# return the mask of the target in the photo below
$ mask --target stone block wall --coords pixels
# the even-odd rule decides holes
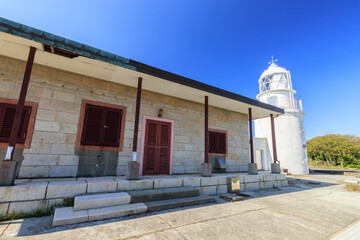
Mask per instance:
[[[199,192],[210,195],[218,195],[226,193],[228,188],[227,178],[239,178],[240,186],[240,191],[247,191],[271,188],[279,188],[288,186],[288,182],[285,174],[260,173],[259,175],[249,175],[246,173],[226,173],[222,174],[215,174],[211,177],[202,177],[198,175],[165,176],[159,177],[154,176],[135,181],[127,180],[123,177],[80,178],[56,179],[18,179],[14,186],[0,186],[0,215],[13,212],[30,212],[36,209],[50,207],[56,204],[62,205],[65,199],[86,194],[120,192],[125,192],[131,190],[142,190],[163,188],[176,187],[193,187],[199,189]]]
[[[94,168],[93,175],[125,175],[127,161],[131,161],[131,149],[135,114],[136,88],[129,87],[122,85],[35,64],[33,68],[26,101],[37,103],[38,107],[33,135],[30,148],[22,150],[24,158],[21,165],[19,178],[55,177],[73,177],[78,175],[79,169],[79,162]],[[148,91],[143,91],[140,114],[139,135],[141,137],[143,115],[156,117],[160,108],[164,110],[163,118],[174,120],[173,174],[184,173],[199,173],[201,164],[204,158],[204,105]],[[123,150],[114,154],[104,152],[88,154],[80,153],[75,148],[76,135],[78,127],[80,108],[83,99],[119,105],[127,107],[124,135]],[[246,171],[249,160],[247,115],[217,108],[209,107],[209,128],[228,131],[228,152],[226,159],[228,165],[227,172]],[[26,62],[6,57],[0,56],[0,98],[11,99],[18,99]],[[103,167],[110,163],[107,172],[96,171],[96,167]],[[138,145],[138,153],[140,155],[141,139],[139,136]],[[5,149],[0,149],[0,158],[4,157]],[[86,161],[88,155],[90,160]]]

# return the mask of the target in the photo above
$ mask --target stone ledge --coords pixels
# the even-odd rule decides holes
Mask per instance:
[[[114,180],[118,183],[117,189],[118,191],[137,190],[148,189],[152,189],[154,184],[154,181],[151,179],[146,179],[134,180],[130,181],[123,178],[118,178]]]
[[[286,179],[284,180],[279,181],[281,182],[281,187],[285,187],[288,186],[288,180]]]
[[[64,225],[77,223],[84,222],[88,221],[88,210],[76,211],[73,210],[73,207],[66,207],[64,208],[59,208],[55,210],[55,212],[53,220],[53,226],[59,226]]]
[[[130,195],[126,192],[119,192],[117,193],[95,194],[80,196],[75,197],[74,204],[74,210],[78,211],[81,210],[100,208],[108,207],[126,204],[129,204],[131,199]]]
[[[57,198],[61,198],[74,197],[77,195],[85,194],[86,192],[87,185],[86,181],[82,180],[78,181],[67,181],[61,182],[63,181],[51,182],[49,183],[46,196],[47,199]]]
[[[100,220],[111,218],[120,217],[135,214],[145,213],[147,211],[148,207],[143,203],[135,203],[133,204],[122,205],[118,206],[105,208],[93,209],[88,210],[89,221]]]
[[[122,177],[75,178],[68,178],[54,179],[50,178],[44,179],[16,179],[16,186],[8,186],[0,187],[0,214],[6,211],[10,208],[15,210],[17,205],[25,210],[28,203],[28,210],[40,207],[47,207],[56,204],[61,204],[65,198],[69,198],[88,193],[105,192],[112,192],[134,190],[150,189],[168,187],[184,187],[188,186],[195,187],[203,193],[212,194],[210,195],[225,193],[226,184],[223,184],[225,179],[229,177],[239,177],[240,181],[240,191],[263,189],[277,187],[286,187],[288,184],[285,174],[275,174],[260,172],[259,176],[240,173],[215,174],[214,176],[207,178],[203,178],[197,175],[183,175],[151,177],[144,176],[139,180],[129,181]],[[248,181],[273,179],[273,178],[282,180],[250,182]],[[241,181],[246,179],[247,182]]]
[[[276,174],[275,177],[276,175],[276,180],[286,180],[286,174]]]
[[[278,174],[271,174],[269,175],[264,175],[263,177],[265,182],[268,181],[275,181],[276,179],[276,175]]]
[[[245,175],[244,178],[244,183],[252,183],[264,181],[264,175]]]
[[[228,186],[226,185],[219,185],[217,186],[216,187],[216,194],[223,194],[228,192]]]
[[[197,187],[198,190],[199,188],[200,193],[211,195],[216,195],[217,193],[217,186],[204,186],[202,187]]]
[[[48,183],[46,182],[40,182],[36,183],[26,183],[13,186],[4,186],[0,187],[0,202],[22,201],[34,200],[38,200],[45,199],[46,188],[47,188]]]
[[[211,177],[202,177],[201,180],[201,186],[217,186],[219,183],[219,177],[215,176]]]
[[[48,200],[36,200],[34,201],[29,201],[15,202],[11,202],[8,211],[8,213],[15,212],[17,213],[22,212],[30,212],[35,210],[36,209],[46,209],[48,206]]]
[[[182,187],[183,185],[183,180],[180,178],[165,178],[161,179],[154,179],[154,189],[159,188],[167,188],[178,187]]]
[[[258,190],[260,188],[259,183],[260,182],[251,182],[249,183],[245,183],[244,186],[244,191],[253,190]],[[241,186],[240,189],[242,192]]]
[[[4,215],[8,212],[9,204],[11,203],[0,203],[0,215]]]
[[[200,186],[201,178],[202,177],[184,177],[183,180],[183,187],[198,187]]]
[[[0,204],[0,215],[2,215],[13,212],[20,213],[18,212],[28,213],[34,210],[39,208],[44,209],[57,205],[62,205],[65,198],[59,198],[57,199],[34,200],[16,201],[11,202],[1,203]]]
[[[259,187],[260,189],[264,189],[273,188],[275,186],[273,181],[267,181],[265,182],[261,182],[259,183]]]
[[[113,192],[117,191],[117,185],[118,185],[117,181],[110,179],[102,179],[98,180],[86,180],[87,184],[87,193],[92,193],[109,192]]]
[[[218,176],[218,184],[221,185],[227,184],[227,178],[232,176]]]

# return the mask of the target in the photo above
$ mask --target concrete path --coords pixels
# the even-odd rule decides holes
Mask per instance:
[[[360,238],[360,220],[355,223],[351,225],[339,233],[335,235],[335,236],[330,239],[333,240],[359,240]]]
[[[253,197],[245,197],[245,201],[233,202],[226,202],[220,199],[214,204],[198,207],[187,208],[141,215],[134,217],[127,217],[61,227],[51,228],[52,217],[33,218],[6,222],[0,222],[0,239],[99,239],[103,240],[110,239],[200,239],[277,239],[342,239],[339,234],[346,234],[354,239],[360,239],[359,231],[352,230],[353,228],[358,229],[360,217],[360,192],[347,192],[341,182],[352,177],[347,176],[314,174],[309,176],[298,176],[289,178],[290,186],[279,189],[271,189],[246,192]]]

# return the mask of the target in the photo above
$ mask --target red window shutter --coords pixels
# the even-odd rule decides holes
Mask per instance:
[[[214,153],[225,154],[226,152],[226,133],[219,132],[215,132],[209,131],[209,153]]]
[[[102,145],[102,140],[100,135],[102,134],[103,130],[104,127],[102,123],[103,121],[103,112],[104,112],[103,108],[97,106],[91,105],[87,105],[86,108],[85,113],[83,130],[82,135],[82,139],[81,144],[84,145],[96,145],[94,146]]]
[[[85,112],[84,121],[81,144],[84,145],[101,146],[105,146],[118,147],[120,143],[121,130],[122,116],[122,110],[118,109],[104,107],[95,105],[87,104]]]
[[[14,121],[17,105],[13,104],[0,104],[0,142],[8,142],[11,134],[12,128]],[[26,134],[28,126],[31,111],[31,107],[25,106],[22,113],[21,118],[20,124],[17,135],[17,143],[24,143],[26,138]]]
[[[218,133],[218,153],[226,153],[226,134],[224,133]]]
[[[106,119],[104,127],[104,138],[103,145],[105,146],[109,146],[118,147],[120,142],[120,134],[121,126],[122,112],[121,110],[111,109],[107,109],[106,114]]]
[[[17,109],[10,106],[7,103],[4,107],[3,105],[2,113],[3,117],[1,125],[0,134],[0,138],[2,142],[6,142],[8,141],[10,137],[14,119],[16,110]]]
[[[209,152],[212,153],[216,153],[217,151],[217,134],[214,132],[209,132]]]

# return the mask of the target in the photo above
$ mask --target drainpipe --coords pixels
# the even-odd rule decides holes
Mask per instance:
[[[208,96],[205,96],[205,144],[204,155],[205,157],[204,162],[207,163],[208,163],[208,159],[209,145],[209,141],[208,124]]]
[[[136,161],[137,153],[138,132],[139,121],[140,109],[141,96],[142,82],[142,78],[140,77],[139,76],[138,81],[137,93],[136,106],[135,118],[134,127],[133,143],[132,156],[132,161]]]
[[[250,153],[251,159],[251,163],[254,163],[254,159],[253,142],[253,135],[252,118],[252,109],[250,108],[248,109],[249,119],[249,123],[250,139],[250,149],[251,155]]]
[[[272,139],[273,152],[273,156],[274,164],[276,164],[278,162],[277,153],[276,141],[275,134],[275,127],[273,114],[270,114],[271,123]]]
[[[30,47],[28,58],[24,75],[22,85],[18,102],[15,114],[12,128],[9,140],[9,144],[7,150],[4,161],[2,162],[2,166],[0,170],[0,186],[6,186],[13,185],[15,180],[17,169],[17,162],[13,160],[17,137],[17,132],[18,132],[21,120],[21,117],[23,110],[27,93],[29,83],[33,64],[36,51],[36,47]]]

